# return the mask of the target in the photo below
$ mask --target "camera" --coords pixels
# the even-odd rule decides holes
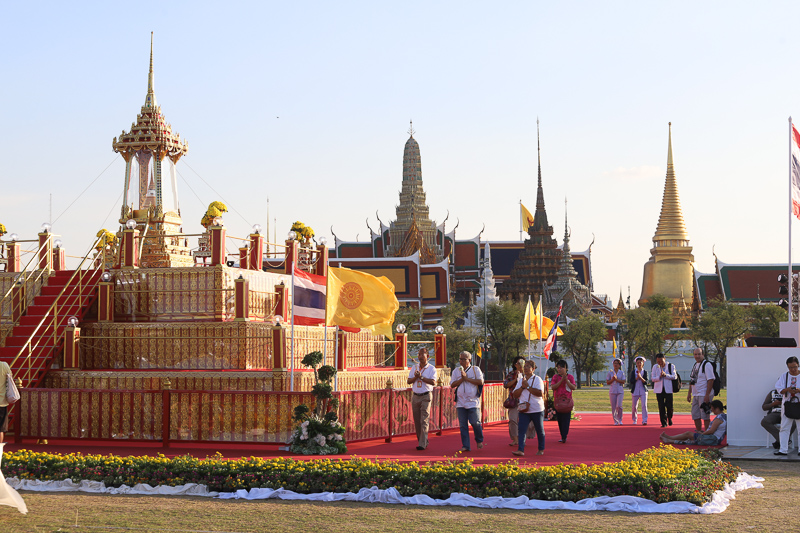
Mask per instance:
[[[696,384],[696,379],[691,379],[690,381],[690,385],[692,385],[692,386]]]
[[[709,413],[711,410],[711,408],[710,403],[706,402],[702,402],[704,403],[701,403],[700,407],[705,413]]]

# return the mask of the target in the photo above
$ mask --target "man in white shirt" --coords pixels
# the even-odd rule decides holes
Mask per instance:
[[[430,408],[436,377],[436,369],[428,363],[428,349],[423,347],[418,351],[418,364],[413,366],[410,370],[407,382],[412,388],[412,410],[418,443],[416,450],[425,450],[428,445],[428,435]]]
[[[673,411],[673,380],[677,380],[677,375],[674,364],[666,362],[663,352],[656,355],[656,364],[652,367],[651,374],[651,379],[653,383],[653,387],[656,394],[659,411],[660,420],[662,428],[672,425]]]
[[[713,367],[710,362],[705,361],[702,348],[697,348],[692,352],[696,361],[691,372],[690,379],[690,383],[687,394],[687,402],[691,402],[691,412],[697,431],[701,432],[708,429],[710,425],[710,404],[714,397],[713,385],[715,378]],[[707,410],[701,407],[704,403],[707,407]]]
[[[775,389],[783,396],[781,408],[780,449],[773,454],[785,457],[788,453],[789,439],[791,435],[793,424],[797,422],[796,420],[787,416],[787,408],[786,404],[790,402],[800,402],[800,362],[796,356],[790,356],[786,362],[788,372],[781,375],[775,383]]]
[[[462,444],[461,453],[470,451],[469,425],[472,426],[478,449],[482,449],[484,440],[480,418],[480,398],[484,381],[482,371],[478,368],[471,365],[471,356],[469,352],[463,351],[459,356],[460,368],[455,368],[451,377],[451,388],[454,388],[457,397],[456,408],[460,429]]]

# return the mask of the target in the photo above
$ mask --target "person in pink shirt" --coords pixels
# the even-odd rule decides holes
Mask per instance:
[[[554,400],[559,397],[563,396],[572,399],[572,392],[576,387],[575,379],[572,375],[567,373],[568,366],[565,360],[561,359],[556,364],[556,372],[551,381],[551,388],[553,392]],[[556,413],[561,438],[558,442],[566,443],[570,425],[571,411],[564,413]]]

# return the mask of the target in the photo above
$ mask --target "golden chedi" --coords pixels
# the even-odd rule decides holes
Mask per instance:
[[[639,305],[643,305],[653,294],[661,294],[671,299],[675,305],[680,303],[685,292],[691,294],[693,279],[693,257],[688,235],[682,214],[673,164],[670,122],[666,180],[663,195],[661,212],[653,241],[650,258],[644,266],[643,283]]]

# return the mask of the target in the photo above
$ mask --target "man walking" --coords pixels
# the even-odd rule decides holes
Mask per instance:
[[[656,393],[660,420],[662,428],[672,425],[673,411],[673,380],[677,379],[677,375],[674,364],[670,363],[666,363],[664,354],[658,353],[656,356],[656,365],[652,366],[651,379],[654,385],[654,392]]]
[[[412,386],[412,410],[416,433],[418,441],[417,450],[425,450],[428,445],[429,415],[433,389],[436,377],[436,371],[433,365],[428,365],[428,349],[423,347],[418,351],[418,364],[413,366],[410,370],[407,383]]]
[[[713,368],[711,364],[706,362],[704,358],[704,354],[702,348],[695,348],[693,354],[696,361],[691,372],[690,379],[690,383],[687,394],[687,402],[691,402],[691,412],[697,431],[701,432],[707,429],[710,425],[710,403],[713,399],[714,392],[713,387],[715,377]]]
[[[455,369],[451,377],[451,388],[454,388],[457,396],[456,409],[459,422],[462,445],[461,452],[470,452],[469,424],[472,426],[478,449],[482,449],[484,440],[480,418],[480,398],[484,381],[482,371],[471,364],[471,354],[464,350],[459,356],[460,368]]]

